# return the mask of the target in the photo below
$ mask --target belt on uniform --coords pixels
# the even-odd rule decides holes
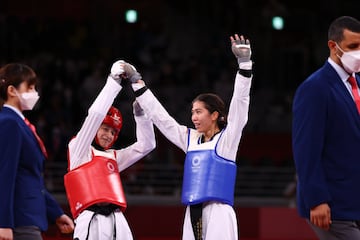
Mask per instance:
[[[103,205],[99,205],[95,204],[90,206],[85,210],[93,211],[92,212],[106,216],[110,215],[113,212],[117,210],[120,210],[120,207],[114,204]]]

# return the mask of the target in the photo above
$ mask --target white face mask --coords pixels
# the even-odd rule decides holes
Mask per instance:
[[[18,95],[20,102],[22,110],[32,110],[35,105],[37,102],[39,98],[38,92],[36,91],[32,91],[34,92],[26,92],[19,94]]]
[[[343,54],[340,58],[338,55],[337,55],[340,59],[345,70],[350,74],[354,73],[355,72],[360,72],[360,50],[350,51],[346,52],[344,51],[336,44],[338,48]]]

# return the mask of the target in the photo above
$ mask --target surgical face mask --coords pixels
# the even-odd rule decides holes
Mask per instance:
[[[22,110],[32,110],[35,105],[37,102],[39,98],[38,92],[36,91],[32,91],[34,92],[26,92],[19,94],[18,95],[20,102]]]
[[[338,44],[336,44],[338,48],[343,54],[340,58],[338,55],[337,55],[340,59],[344,68],[347,72],[351,74],[355,72],[360,72],[360,50],[350,51],[346,52],[341,49]]]

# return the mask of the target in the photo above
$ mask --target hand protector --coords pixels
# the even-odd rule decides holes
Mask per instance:
[[[144,111],[143,110],[137,101],[135,100],[133,103],[133,107],[134,115],[137,116],[142,116],[144,115]]]
[[[125,63],[124,68],[126,78],[128,78],[131,83],[136,83],[137,81],[142,79],[142,77],[139,72],[137,72],[136,68],[132,65],[128,63]]]
[[[251,53],[250,42],[247,38],[246,41],[242,35],[240,37],[236,34],[235,33],[235,38],[231,37],[232,49],[233,54],[234,54],[238,61],[238,64],[245,62],[249,62],[251,57]]]
[[[121,60],[119,60],[112,64],[110,76],[116,81],[120,84],[125,71],[124,72],[124,67],[125,61]]]

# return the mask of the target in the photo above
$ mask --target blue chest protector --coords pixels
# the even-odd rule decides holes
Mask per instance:
[[[234,161],[227,160],[217,155],[215,151],[216,150],[208,149],[206,150],[202,150],[188,151],[186,155],[184,170],[184,174],[182,190],[182,203],[186,205],[191,205],[209,201],[216,201],[226,203],[233,206],[234,200],[234,192],[236,177],[236,165]]]

